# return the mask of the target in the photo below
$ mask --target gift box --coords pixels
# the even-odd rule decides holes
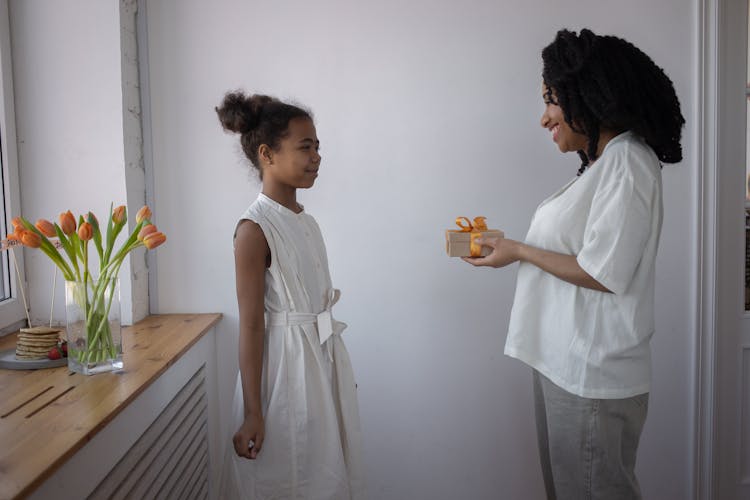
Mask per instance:
[[[500,230],[488,229],[486,225],[485,217],[474,217],[473,223],[466,217],[457,217],[455,223],[461,229],[450,229],[446,230],[446,250],[449,257],[474,257],[485,256],[491,253],[491,248],[474,243],[477,238],[500,238],[504,237],[504,233]]]

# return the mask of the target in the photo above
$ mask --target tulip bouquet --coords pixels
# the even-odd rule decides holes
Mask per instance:
[[[104,232],[93,212],[89,212],[76,220],[70,210],[59,215],[59,224],[41,218],[34,225],[22,217],[13,218],[14,233],[8,235],[7,240],[19,242],[28,247],[41,249],[55,264],[66,280],[66,293],[68,305],[68,352],[69,362],[77,363],[83,373],[89,373],[87,367],[109,362],[121,357],[121,346],[119,340],[119,332],[113,332],[113,326],[119,330],[119,320],[116,325],[110,324],[110,311],[117,286],[117,279],[120,268],[126,257],[133,249],[143,246],[150,250],[157,247],[166,241],[166,236],[151,223],[152,213],[148,206],[141,207],[136,216],[136,226],[123,244],[115,251],[115,241],[127,223],[127,211],[125,206],[111,207]],[[98,273],[95,277],[90,270],[90,245],[91,241],[98,256]],[[70,302],[77,306],[80,316],[77,321],[70,321]]]

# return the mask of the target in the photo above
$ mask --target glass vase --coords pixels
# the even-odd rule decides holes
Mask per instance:
[[[84,282],[76,281],[66,281],[66,307],[68,366],[71,371],[87,375],[123,369],[119,280],[115,278]]]

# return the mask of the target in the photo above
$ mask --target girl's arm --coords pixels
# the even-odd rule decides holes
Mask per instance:
[[[605,287],[585,271],[578,263],[575,256],[562,254],[534,247],[514,240],[503,238],[481,238],[476,241],[482,245],[491,247],[494,251],[485,257],[464,257],[463,260],[477,266],[503,267],[517,261],[530,263],[559,278],[574,285],[604,292],[611,293],[611,291]]]
[[[265,327],[264,318],[264,302],[265,272],[270,255],[269,247],[260,226],[251,221],[243,221],[238,226],[235,236],[235,256],[236,288],[239,311],[239,363],[242,385],[244,408],[244,422],[234,436],[233,441],[237,455],[252,459],[256,458],[262,447],[264,436],[264,424],[261,405],[261,379],[263,356]]]

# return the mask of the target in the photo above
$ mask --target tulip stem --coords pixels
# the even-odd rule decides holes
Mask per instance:
[[[57,267],[53,267],[53,281],[51,302],[50,315],[49,323],[49,327],[52,328],[53,317],[54,305],[55,293],[56,283],[57,271]]]

